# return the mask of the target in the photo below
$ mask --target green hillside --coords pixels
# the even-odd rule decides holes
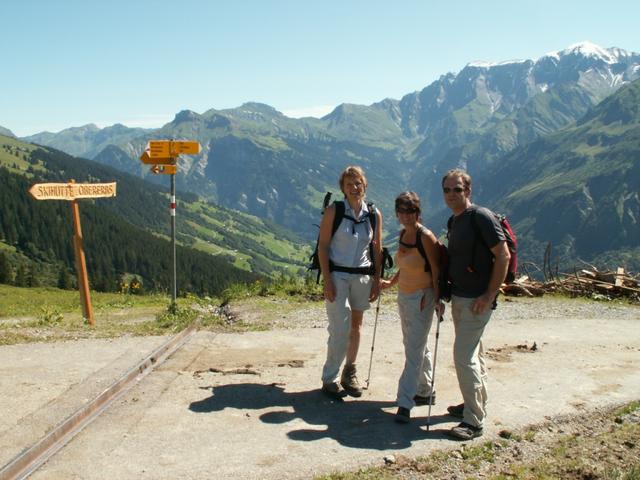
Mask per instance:
[[[636,81],[605,100],[587,113],[577,125],[519,148],[500,160],[500,164],[477,179],[479,199],[511,214],[519,232],[526,258],[540,263],[546,242],[550,241],[560,264],[566,267],[573,266],[578,259],[593,263],[625,265],[636,272],[640,267],[640,81]]]
[[[44,284],[70,283],[63,278],[73,272],[74,258],[72,243],[73,228],[69,203],[60,201],[35,201],[25,193],[33,181],[0,167],[0,198],[3,208],[0,218],[0,236],[4,245],[3,252],[4,262],[9,263],[15,272],[2,280],[10,280],[18,286],[36,286]],[[166,290],[170,284],[170,243],[123,220],[114,214],[90,202],[81,202],[81,216],[87,265],[91,287],[100,291],[117,291],[125,277],[136,275],[146,291]],[[177,251],[178,286],[181,292],[192,292],[200,294],[217,294],[233,283],[253,281],[258,276],[239,269],[225,259],[212,256],[189,248],[179,247]]]
[[[38,147],[7,137],[0,137],[0,166],[2,170],[2,194],[6,201],[0,220],[0,238],[16,269],[19,264],[38,263],[39,276],[51,284],[61,264],[72,270],[73,260],[70,232],[71,226],[70,210],[66,202],[33,200],[25,192],[31,184],[44,181],[65,182],[72,178],[79,182],[118,181],[118,196],[112,199],[86,200],[81,201],[81,214],[90,218],[84,228],[87,240],[101,256],[88,259],[93,276],[92,284],[104,289],[114,288],[116,276],[125,273],[143,275],[152,289],[166,284],[159,270],[167,269],[170,227],[167,190],[100,164],[75,158],[56,150]],[[280,271],[297,272],[305,266],[308,250],[294,235],[280,227],[248,215],[216,207],[198,199],[195,195],[178,193],[177,238],[182,247],[177,260],[193,258],[192,265],[183,265],[185,277],[179,284],[192,291],[214,291],[210,282],[197,278],[202,267],[204,275],[215,279],[219,270],[226,280],[213,282],[225,286],[231,281],[246,281],[256,278],[255,274],[271,276]],[[144,262],[133,259],[139,250],[148,255]],[[112,232],[116,230],[126,243],[113,238]],[[61,223],[51,224],[55,218]]]

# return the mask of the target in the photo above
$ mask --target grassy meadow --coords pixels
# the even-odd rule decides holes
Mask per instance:
[[[90,338],[113,338],[125,335],[168,335],[178,332],[196,321],[201,328],[228,331],[262,330],[271,327],[278,318],[305,303],[320,303],[321,289],[314,281],[281,277],[271,282],[258,281],[249,285],[232,285],[218,297],[200,297],[190,294],[178,298],[175,311],[170,310],[171,296],[164,294],[144,294],[90,292],[95,324],[90,326],[83,317],[79,292],[75,290],[63,290],[51,287],[18,287],[0,284],[0,345],[34,342],[44,342]],[[247,322],[231,308],[231,302],[236,307],[242,303],[242,310],[251,319]]]

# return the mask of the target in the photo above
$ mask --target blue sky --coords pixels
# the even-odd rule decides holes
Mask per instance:
[[[398,99],[408,93],[422,89],[447,71],[457,72],[473,60],[499,61],[532,58],[587,40],[603,46],[640,52],[640,1],[542,0],[437,1],[425,0],[335,0],[312,1],[276,0],[182,0],[178,2],[142,0],[79,1],[71,0],[2,0],[0,12],[3,19],[0,37],[2,68],[0,75],[0,125],[20,136],[94,123],[101,127],[119,122],[128,126],[157,127],[171,120],[177,111],[188,109],[201,113],[210,109],[234,108],[248,101],[264,102],[291,116],[325,114],[341,102],[369,104],[388,97]]]

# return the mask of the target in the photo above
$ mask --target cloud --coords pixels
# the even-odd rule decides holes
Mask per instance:
[[[283,110],[282,113],[286,116],[292,118],[314,117],[319,118],[324,116],[331,112],[335,107],[335,105],[318,105],[320,106],[315,106],[293,109]]]

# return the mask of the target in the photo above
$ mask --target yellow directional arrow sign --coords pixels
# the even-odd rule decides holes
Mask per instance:
[[[177,172],[177,166],[175,165],[165,165],[155,164],[157,165],[152,165],[150,169],[150,172],[154,174],[176,174]]]
[[[76,183],[48,183],[34,184],[28,191],[31,196],[37,200],[74,200],[84,198],[90,198],[111,197],[116,196],[116,182],[99,184],[95,183],[88,184]]]
[[[182,154],[198,154],[200,151],[200,144],[195,141],[172,141],[170,147],[172,157]]]
[[[140,159],[144,164],[157,165],[168,165],[175,164],[177,158],[172,158],[168,156],[164,157],[151,157],[149,150],[145,150],[140,157]]]
[[[157,158],[176,157],[182,154],[198,154],[200,151],[200,144],[195,141],[183,141],[161,140],[156,141],[150,141],[147,148],[149,157],[153,159]]]
[[[151,158],[164,158],[171,157],[171,141],[150,141],[146,150]]]

